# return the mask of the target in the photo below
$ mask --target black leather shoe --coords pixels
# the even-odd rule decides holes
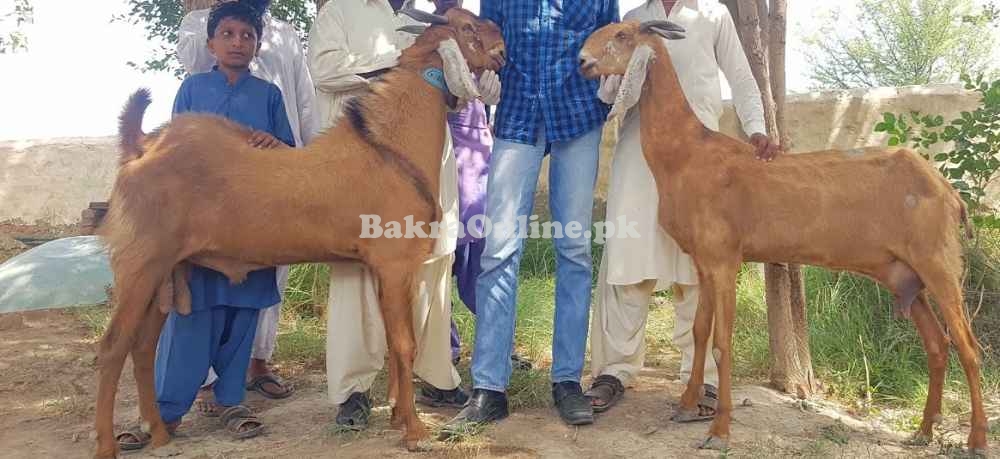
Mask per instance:
[[[584,425],[593,423],[594,418],[592,405],[589,399],[584,395],[579,382],[566,381],[553,384],[553,399],[563,421],[570,425]]]
[[[367,394],[358,392],[353,392],[345,402],[341,404],[335,422],[339,428],[347,430],[360,431],[367,428],[372,407],[372,403]]]
[[[439,439],[444,440],[466,433],[474,432],[485,424],[498,421],[509,416],[508,401],[505,393],[482,389],[475,389],[465,407],[452,419],[442,427]]]
[[[440,407],[461,408],[465,406],[469,399],[469,395],[460,387],[450,390],[445,390],[436,388],[428,384],[424,384],[416,398],[417,403],[432,407]]]

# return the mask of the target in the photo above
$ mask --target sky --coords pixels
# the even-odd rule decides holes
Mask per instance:
[[[172,100],[180,81],[168,73],[143,73],[126,65],[128,61],[143,62],[159,44],[148,41],[142,26],[111,19],[128,11],[126,0],[34,0],[34,23],[24,26],[29,42],[29,50],[0,56],[0,72],[4,75],[0,88],[0,141],[62,137],[83,137],[115,135],[118,112],[129,94],[139,87],[151,88],[154,101],[147,112],[144,125],[147,130],[169,119]],[[787,85],[790,92],[802,92],[809,88],[806,64],[799,45],[804,32],[815,27],[819,9],[813,3],[820,0],[788,1]],[[621,15],[640,4],[643,0],[620,0]],[[466,0],[465,7],[478,13],[480,0]],[[0,0],[0,11],[10,11],[13,0]],[[838,4],[850,11],[857,0],[841,0]],[[418,0],[417,6],[426,9],[430,6],[426,0]],[[726,98],[729,94],[727,85],[722,91]]]

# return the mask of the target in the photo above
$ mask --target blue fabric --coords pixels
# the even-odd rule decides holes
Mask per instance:
[[[498,106],[495,121],[496,138],[532,145],[537,144],[537,137],[542,134],[551,142],[567,141],[585,133],[602,124],[609,108],[596,97],[598,82],[584,79],[579,71],[578,54],[586,38],[595,30],[618,20],[618,2],[614,0],[490,0],[481,3],[481,16],[493,21],[501,28],[508,55],[507,63],[500,71],[503,94]]]
[[[274,84],[253,76],[247,70],[233,85],[229,85],[225,74],[216,69],[209,72],[192,75],[186,78],[179,89],[174,102],[173,113],[195,112],[216,114],[253,129],[269,133],[289,146],[295,146],[294,137],[288,120],[280,90]]]
[[[220,115],[249,128],[267,132],[290,146],[294,146],[294,139],[287,117],[280,91],[274,84],[253,76],[248,72],[243,73],[233,85],[229,84],[225,74],[216,68],[209,72],[192,75],[184,80],[175,98],[173,115],[189,112],[210,113]],[[222,273],[200,266],[194,266],[191,273],[190,286],[192,297],[192,310],[201,311],[220,305],[259,309],[267,308],[281,301],[276,282],[276,269],[272,267],[250,272],[244,282],[233,286]],[[204,199],[212,199],[211,195]]]
[[[518,217],[527,218],[533,206],[537,180],[545,152],[547,139],[541,136],[535,145],[500,140],[496,142],[490,162],[490,176],[487,193],[486,217],[492,222],[492,231],[485,236],[486,245],[481,258],[482,271],[476,285],[477,327],[471,372],[474,388],[505,391],[509,383],[516,317],[518,276],[525,235],[519,233]],[[580,381],[583,367],[591,299],[592,265],[590,237],[592,217],[593,195],[598,169],[600,126],[570,141],[552,142],[549,174],[551,219],[565,229],[570,222],[580,222],[579,237],[553,237],[556,253],[556,284],[551,377],[553,382]]]
[[[477,279],[481,271],[481,255],[485,246],[485,241],[480,238],[468,243],[458,245],[455,252],[455,259],[452,270],[455,277],[455,282],[460,300],[464,303],[466,307],[472,314],[476,315],[476,299],[475,290]],[[451,349],[452,361],[460,356],[461,341],[455,321],[451,319]]]
[[[224,306],[216,306],[183,316],[173,312],[169,314],[162,330],[158,344],[154,374],[157,400],[162,420],[168,424],[181,419],[190,409],[210,367],[219,375],[213,387],[216,402],[225,407],[241,404],[244,398],[246,377],[257,326],[259,310]]]

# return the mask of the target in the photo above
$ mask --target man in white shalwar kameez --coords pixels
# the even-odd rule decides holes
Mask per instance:
[[[319,12],[310,33],[309,66],[316,86],[322,126],[329,127],[341,119],[346,103],[352,98],[365,93],[370,80],[395,66],[402,50],[414,43],[415,35],[397,30],[401,26],[422,24],[399,12],[404,8],[413,8],[411,0],[334,0],[326,3]],[[330,401],[341,406],[335,422],[342,428],[361,429],[366,428],[371,405],[368,392],[383,365],[386,351],[385,332],[378,301],[376,278],[364,263],[347,261],[330,264],[330,280],[327,328],[326,362]],[[461,407],[469,397],[459,386],[461,380],[451,361],[450,340],[451,296],[450,280],[457,234],[442,231],[428,260],[424,263],[414,288],[413,323],[417,348],[413,372],[426,383],[417,400],[437,406]],[[447,126],[443,121],[441,127],[446,133],[440,179],[439,202],[443,211],[441,229],[458,225],[458,205],[457,170]],[[499,95],[499,86],[493,95],[482,94],[484,98]]]
[[[690,378],[694,351],[693,324],[699,296],[698,275],[690,257],[659,227],[657,187],[641,151],[638,109],[632,109],[623,122],[612,165],[607,204],[607,222],[632,222],[640,238],[608,237],[599,274],[591,331],[591,367],[594,380],[589,392],[595,412],[603,412],[617,402],[643,366],[645,350],[644,335],[649,303],[654,292],[675,286],[675,327],[672,340],[682,353],[680,376],[685,384]],[[733,100],[744,131],[758,149],[758,156],[770,157],[778,148],[766,135],[761,96],[727,8],[715,0],[649,0],[624,15],[624,21],[669,20],[685,28],[686,39],[664,41],[684,93],[696,116],[708,128],[717,131],[722,110],[719,69],[724,73],[732,88]],[[705,363],[706,396],[700,401],[701,418],[708,419],[714,416],[718,375],[715,361],[710,354]],[[620,77],[610,77],[602,81],[600,97],[608,103],[613,103]],[[670,120],[663,120],[663,130],[670,130]]]
[[[263,13],[264,28],[262,33],[260,50],[251,63],[251,73],[255,76],[275,84],[280,90],[296,147],[302,147],[316,135],[319,127],[319,118],[316,112],[315,90],[306,63],[305,55],[300,38],[292,25],[274,17],[268,11],[270,0],[256,0],[249,3]],[[284,398],[292,395],[292,387],[273,374],[267,366],[275,351],[280,309],[280,303],[261,311],[253,347],[249,375],[251,379],[248,387],[269,398]],[[178,30],[177,57],[188,74],[210,72],[217,61],[207,48],[207,25],[210,9],[206,8],[192,11],[185,15]],[[277,272],[278,291],[283,295],[288,280],[289,266],[279,266]],[[213,410],[212,405],[203,400],[198,403],[198,409],[204,412]],[[211,369],[206,384],[212,383],[217,378]]]

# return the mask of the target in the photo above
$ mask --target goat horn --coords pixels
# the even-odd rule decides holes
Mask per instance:
[[[398,28],[395,30],[402,32],[410,33],[415,35],[419,35],[423,33],[428,27],[424,25],[407,25]]]
[[[671,21],[665,20],[649,20],[641,23],[640,26],[640,31],[646,33],[654,31],[653,29],[659,29],[667,31],[683,33],[687,31],[681,26]]]
[[[405,8],[399,11],[418,21],[434,25],[445,25],[449,23],[449,21],[446,17],[411,8]]]

